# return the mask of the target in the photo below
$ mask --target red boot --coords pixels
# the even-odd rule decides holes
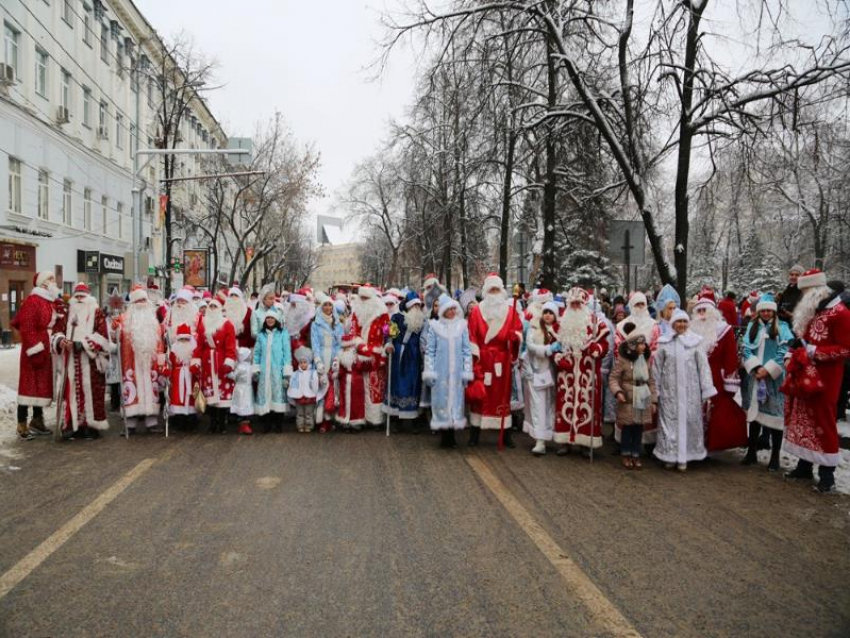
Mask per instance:
[[[238,433],[244,435],[252,435],[253,433],[252,429],[248,421],[242,421],[239,426]]]
[[[319,429],[320,434],[321,433],[326,433],[331,431],[332,427],[331,423],[328,421],[324,421],[326,422],[323,422]]]

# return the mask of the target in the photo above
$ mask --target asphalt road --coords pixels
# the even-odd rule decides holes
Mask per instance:
[[[498,453],[490,439],[479,449],[438,450],[433,435],[302,435],[291,433],[249,437],[204,435],[140,436],[127,442],[113,434],[100,441],[56,444],[44,438],[17,444],[19,471],[0,470],[0,637],[247,636],[608,636],[848,636],[850,625],[850,497],[820,494],[758,468],[742,468],[732,456],[695,466],[683,475],[648,464],[642,472],[623,472],[614,456],[604,455],[591,466],[578,456],[533,458],[523,436],[518,449]]]

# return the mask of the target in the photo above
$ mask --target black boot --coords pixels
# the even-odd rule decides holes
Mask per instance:
[[[769,434],[765,428],[761,434],[758,438],[758,443],[757,450],[765,450],[770,449],[770,438]]]
[[[468,442],[468,447],[476,447],[479,443],[480,435],[480,431],[481,431],[480,427],[471,427]]]
[[[748,441],[748,446],[746,456],[741,462],[742,465],[748,466],[757,463],[757,453],[760,437],[759,437],[761,426],[758,422],[754,421],[749,424]]]
[[[791,479],[813,479],[813,463],[801,459],[794,470],[785,474],[785,477]]]
[[[515,449],[515,444],[512,439],[512,431],[509,429],[505,429],[503,433],[503,443],[504,447],[511,449]]]
[[[210,424],[209,429],[209,433],[213,434],[217,433],[218,427],[218,408],[210,408],[209,411]]]
[[[778,471],[780,467],[780,455],[783,436],[783,432],[779,430],[770,429],[771,443],[771,453],[770,460],[767,467],[768,471]]]
[[[446,449],[451,449],[457,447],[455,436],[455,432],[453,429],[441,430],[441,436],[440,447]]]
[[[820,465],[818,471],[819,481],[816,488],[820,493],[827,493],[832,491],[835,487],[834,471],[836,467],[829,467]]]

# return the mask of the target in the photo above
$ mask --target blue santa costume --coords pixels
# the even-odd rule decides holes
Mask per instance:
[[[421,415],[419,406],[422,390],[422,379],[423,355],[420,342],[426,320],[422,301],[416,293],[411,291],[407,295],[402,304],[402,311],[393,315],[391,319],[396,328],[391,327],[392,342],[391,373],[386,401],[383,407],[384,412],[404,420],[415,420]]]
[[[455,447],[454,431],[465,428],[467,423],[464,392],[466,384],[473,380],[472,353],[466,322],[460,318],[459,304],[446,295],[440,296],[439,319],[430,321],[430,328],[423,376],[423,380],[431,389],[431,429],[444,431],[440,447]],[[446,312],[453,308],[457,311],[453,319],[445,318]]]
[[[765,292],[757,303],[755,316],[745,330],[743,341],[743,365],[747,373],[742,380],[742,407],[746,411],[749,424],[748,451],[742,463],[749,466],[757,461],[757,448],[761,427],[771,432],[771,457],[767,468],[772,471],[779,470],[779,457],[785,425],[784,413],[786,396],[779,390],[785,378],[784,359],[794,335],[789,325],[777,317],[777,304],[772,294]],[[764,310],[773,311],[774,317],[765,323],[758,314]],[[762,368],[767,374],[761,381],[755,377]]]

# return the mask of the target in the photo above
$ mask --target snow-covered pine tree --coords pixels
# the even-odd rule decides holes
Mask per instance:
[[[753,226],[745,242],[737,265],[733,270],[730,278],[731,288],[743,294],[750,291],[766,292],[770,291],[775,292],[781,289],[781,280],[779,270],[765,250],[761,239]]]

